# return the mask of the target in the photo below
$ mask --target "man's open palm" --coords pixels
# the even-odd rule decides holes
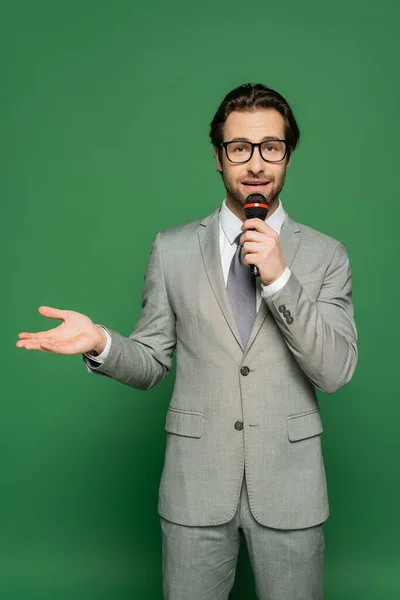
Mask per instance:
[[[42,306],[38,309],[41,315],[51,318],[60,319],[64,322],[54,328],[40,332],[22,332],[18,334],[19,340],[16,344],[17,347],[23,347],[42,351],[63,354],[77,354],[91,351],[102,344],[102,334],[101,329],[94,324],[88,316],[75,311],[58,309],[46,306]]]

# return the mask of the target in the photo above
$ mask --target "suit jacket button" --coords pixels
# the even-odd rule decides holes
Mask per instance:
[[[289,316],[286,320],[287,324],[292,324],[294,320],[293,317]]]
[[[283,315],[285,318],[290,317],[291,314],[289,310],[285,310],[283,313]]]
[[[280,305],[278,308],[279,312],[284,312],[286,310],[286,306],[284,305]]]
[[[249,367],[245,366],[243,366],[240,370],[241,374],[245,376],[247,376],[248,375],[250,371]]]
[[[237,421],[234,426],[237,431],[239,431],[243,429],[243,422],[239,421]]]

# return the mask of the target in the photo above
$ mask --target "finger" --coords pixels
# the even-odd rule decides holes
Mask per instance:
[[[18,334],[18,337],[22,340],[27,339],[45,341],[47,340],[52,341],[52,337],[56,337],[57,331],[56,333],[56,329],[51,329],[51,330],[39,332],[22,332]]]
[[[248,266],[251,264],[258,264],[260,260],[259,254],[257,253],[248,253],[244,256],[243,261],[243,263]]]
[[[55,336],[51,336],[45,335],[38,337],[34,334],[33,333],[31,337],[28,333],[28,337],[21,339],[16,342],[16,346],[19,347],[23,347],[28,343],[37,344],[46,343],[44,342],[55,343],[59,343],[59,341]]]
[[[247,242],[243,245],[242,252],[243,250],[243,255],[250,253],[254,254],[255,252],[259,252],[263,250],[258,242]]]
[[[37,345],[43,342],[45,340],[40,340],[33,338],[26,338],[28,339],[23,339],[16,342],[16,346],[19,347],[25,347],[27,343],[31,344],[35,344]]]
[[[66,345],[60,344],[55,344],[48,342],[26,341],[23,347],[28,350],[38,350],[44,352],[51,352],[61,354],[71,354],[71,348]]]
[[[244,231],[251,229],[255,229],[262,233],[272,234],[276,234],[275,230],[269,226],[266,222],[261,219],[257,218],[251,218],[253,219],[248,219],[243,222],[241,229]]]
[[[40,342],[34,341],[28,340],[30,341],[17,342],[16,346],[21,347],[22,347],[28,350],[42,350],[42,343]]]
[[[242,245],[247,242],[261,242],[265,241],[266,238],[265,233],[261,233],[257,231],[250,230],[243,233],[243,234],[240,239],[240,244],[243,244]]]
[[[38,308],[38,312],[44,316],[51,318],[61,319],[63,320],[67,318],[67,315],[68,311],[46,306],[41,306]]]

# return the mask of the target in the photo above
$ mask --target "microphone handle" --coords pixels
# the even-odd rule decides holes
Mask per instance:
[[[260,276],[259,271],[257,266],[253,264],[252,263],[249,267],[250,275],[254,276],[255,277]],[[254,231],[255,229],[253,228],[252,230]]]
[[[250,272],[251,275],[255,277],[259,276],[259,271],[257,266],[253,264],[249,266]]]

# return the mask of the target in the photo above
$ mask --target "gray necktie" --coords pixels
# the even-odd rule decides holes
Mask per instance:
[[[243,234],[243,232],[236,237],[235,242],[237,245],[236,251],[232,259],[228,275],[227,286],[227,292],[233,312],[244,347],[245,347],[253,327],[256,316],[256,278],[250,274],[249,267],[243,263],[242,254],[242,247],[239,242],[240,238]]]

